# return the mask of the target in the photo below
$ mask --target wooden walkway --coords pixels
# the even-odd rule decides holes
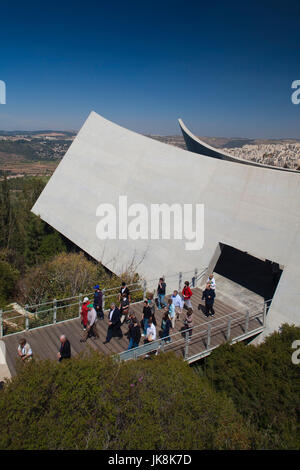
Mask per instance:
[[[191,300],[194,312],[194,328],[192,337],[188,345],[188,357],[186,357],[186,350],[185,335],[180,333],[184,328],[185,309],[182,314],[180,319],[176,321],[175,329],[170,331],[171,335],[178,333],[166,347],[165,350],[173,350],[177,354],[191,362],[210,353],[210,349],[222,344],[226,339],[229,318],[231,318],[231,338],[241,340],[259,333],[263,328],[261,320],[250,316],[247,327],[245,327],[245,321],[246,309],[236,312],[236,306],[219,301],[217,293],[214,306],[215,316],[207,318],[204,313],[204,303],[201,299],[202,291],[198,288],[194,288]],[[113,338],[108,344],[103,344],[106,337],[108,323],[107,314],[105,314],[105,319],[97,322],[99,339],[88,339],[86,343],[81,343],[82,333],[82,327],[79,318],[62,322],[7,336],[2,338],[6,345],[6,356],[7,364],[12,375],[16,374],[17,349],[19,339],[24,336],[32,348],[35,359],[55,359],[60,346],[59,337],[64,333],[70,341],[73,356],[85,350],[88,346],[105,354],[112,354],[121,353],[127,350],[129,341],[125,334],[128,329],[127,325],[122,325],[123,339]],[[139,321],[142,316],[143,302],[130,305],[130,311],[134,311]],[[159,334],[162,317],[162,310],[156,309],[155,315],[157,323],[157,339]],[[207,352],[207,332],[208,324],[211,326],[210,348]],[[144,343],[141,339],[140,345]]]

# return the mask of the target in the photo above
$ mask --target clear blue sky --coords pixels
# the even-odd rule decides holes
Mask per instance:
[[[165,135],[180,134],[176,118],[181,117],[195,133],[202,136],[281,137],[300,137],[300,105],[293,105],[290,98],[292,81],[300,78],[300,1],[208,1],[118,1],[95,1],[62,2],[2,2],[0,10],[1,19],[0,36],[0,80],[5,80],[7,87],[7,105],[0,105],[0,129],[79,129],[92,109],[114,122],[139,132]]]

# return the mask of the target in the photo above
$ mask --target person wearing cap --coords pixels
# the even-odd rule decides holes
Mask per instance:
[[[88,297],[85,297],[83,300],[83,302],[81,310],[81,323],[83,327],[83,330],[86,331],[88,320],[88,307],[89,301]]]
[[[93,304],[89,304],[87,305],[88,311],[87,319],[88,321],[87,328],[82,339],[79,341],[84,342],[88,339],[92,337],[99,338],[99,336],[97,331],[96,324],[97,316],[96,311],[93,306]]]
[[[102,320],[104,319],[104,315],[102,305],[102,292],[100,289],[99,285],[98,284],[94,286],[95,293],[94,294],[94,305],[93,305],[96,312],[98,318]]]

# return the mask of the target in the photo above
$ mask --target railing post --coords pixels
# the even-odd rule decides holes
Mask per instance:
[[[57,300],[55,299],[53,299],[53,324],[56,324],[57,320]]]
[[[178,287],[179,285],[178,289],[180,293],[181,292],[182,280],[182,272],[179,272],[179,282]]]
[[[188,349],[189,339],[188,341],[189,335],[189,331],[186,331],[185,334],[185,346],[184,355],[184,359],[187,359],[188,357]]]
[[[266,325],[267,307],[267,303],[265,300],[264,304],[263,313],[263,326],[265,329]]]
[[[3,312],[1,308],[0,310],[0,338],[4,337],[3,336]]]
[[[245,333],[249,332],[248,331],[249,325],[249,312],[247,309],[245,320]]]
[[[102,291],[102,309],[104,313],[105,310],[105,288],[103,288]]]
[[[227,331],[227,333],[226,338],[228,342],[230,339],[231,326],[232,318],[230,318],[228,322]]]
[[[211,324],[208,325],[207,334],[207,349],[209,349],[211,341]]]
[[[78,316],[80,319],[81,315],[82,299],[82,293],[80,293],[78,297]]]
[[[143,285],[143,299],[146,299],[147,286],[147,282],[148,281],[144,280]]]
[[[29,305],[26,304],[25,307],[25,329],[28,330],[29,330],[29,320],[28,313]]]
[[[192,281],[193,287],[196,287],[198,273],[198,269],[196,268],[195,268],[193,280]]]

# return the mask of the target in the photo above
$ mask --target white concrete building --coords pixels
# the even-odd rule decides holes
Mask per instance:
[[[209,271],[213,270],[220,254],[220,243],[248,253],[260,259],[267,259],[279,264],[283,270],[267,317],[268,327],[266,333],[273,331],[284,322],[300,324],[300,175],[294,172],[248,165],[204,156],[161,143],[121,127],[92,112],[81,129],[34,206],[32,211],[94,258],[100,261],[112,271],[119,274],[129,265],[134,257],[139,261],[138,272],[147,279],[156,279],[163,274],[208,267]],[[131,239],[99,240],[95,231],[100,218],[96,214],[99,205],[105,203],[118,207],[119,195],[127,195],[128,204],[140,203],[150,208],[151,204],[204,204],[204,247],[196,251],[187,251],[184,239],[157,240]]]

